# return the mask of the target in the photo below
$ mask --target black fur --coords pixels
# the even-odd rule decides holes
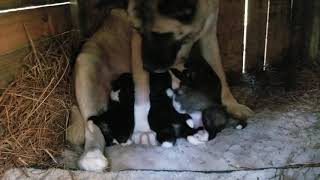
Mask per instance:
[[[160,14],[168,17],[176,19],[181,22],[184,23],[191,23],[196,13],[197,6],[198,0],[160,0],[158,6],[158,10]]]
[[[109,103],[109,107],[107,111],[103,113],[99,116],[92,119],[95,124],[100,128],[104,136],[106,141],[106,145],[108,146],[112,145],[114,138],[120,143],[124,143],[128,140],[131,135],[133,131],[134,123],[134,113],[133,109],[134,105],[134,87],[131,74],[122,74],[120,78],[112,83],[113,91],[120,90],[119,96],[120,102],[117,102],[110,99]]]
[[[143,64],[145,69],[151,72],[161,71],[165,71],[171,67],[174,63],[176,58],[176,56],[181,47],[182,43],[182,41],[178,41],[174,39],[174,37],[172,33],[164,33],[162,34],[158,33],[152,32],[148,34],[142,34],[142,56]]]
[[[219,79],[215,73],[210,66],[201,55],[199,42],[197,42],[193,47],[190,53],[190,57],[186,63],[186,69],[183,73],[175,69],[171,70],[175,76],[181,80],[181,84],[180,88],[173,90],[176,95],[176,100],[180,103],[182,108],[188,112],[193,112],[198,111],[202,112],[202,120],[204,125],[204,129],[208,130],[209,136],[209,140],[214,138],[218,132],[227,127],[235,127],[240,124],[244,129],[247,125],[245,121],[241,121],[234,119],[227,114],[225,108],[221,104],[220,93],[221,95],[221,87]]]
[[[107,9],[120,8],[127,9],[128,4],[128,0],[97,0],[96,3],[95,7],[99,9],[102,8],[109,8]]]
[[[189,135],[193,134],[197,131],[187,126],[186,120],[191,118],[185,114],[180,114],[176,112],[169,97],[166,94],[166,90],[171,87],[171,75],[167,72],[165,73],[150,73],[150,98],[151,106],[148,117],[150,126],[152,130],[154,130],[157,134],[157,140],[161,143],[165,141],[169,141],[170,142],[175,143],[177,138],[183,137],[187,137]]]

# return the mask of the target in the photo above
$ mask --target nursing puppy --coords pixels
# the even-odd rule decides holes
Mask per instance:
[[[176,111],[182,114],[187,114],[192,117],[192,121],[188,121],[189,126],[196,129],[203,128],[203,130],[199,130],[196,134],[188,136],[187,138],[190,143],[195,144],[199,144],[203,143],[212,139],[222,130],[227,127],[234,127],[237,129],[243,129],[247,124],[243,121],[239,121],[229,117],[224,108],[218,103],[208,98],[205,93],[187,86],[182,86],[174,90],[170,89],[167,89],[167,95],[172,99],[172,103]]]
[[[173,89],[167,89],[167,95],[172,99],[172,103],[177,112],[190,115],[193,120],[188,122],[191,127],[196,128],[204,128],[204,130],[200,131],[196,134],[188,137],[189,143],[198,144],[213,139],[219,131],[227,127],[232,126],[242,130],[246,125],[246,121],[241,121],[231,118],[222,105],[219,96],[221,89],[219,79],[216,74],[211,68],[210,66],[202,56],[199,42],[196,42],[190,52],[189,58],[184,66],[185,70],[181,72],[175,68],[170,70],[172,78],[176,81]],[[212,82],[209,85],[208,82]]]
[[[246,106],[238,103],[230,91],[221,62],[218,41],[216,33],[217,28],[219,0],[152,0],[147,1],[141,0],[129,0],[128,11],[133,23],[140,33],[142,39],[140,46],[142,54],[143,66],[146,70],[153,72],[162,72],[172,67],[178,68],[180,70],[185,61],[188,57],[191,49],[196,41],[199,41],[201,53],[204,58],[211,68],[217,75],[221,84],[221,101],[227,112],[244,121],[253,114],[253,111]],[[166,34],[166,38],[161,37]]]
[[[127,145],[131,144],[130,136],[132,135],[134,126],[134,86],[132,76],[132,74],[128,73],[124,73],[116,80],[112,82],[112,89],[108,105],[110,107],[98,117],[91,118],[95,124],[99,127],[103,135],[106,142],[106,146],[110,146],[114,144],[118,144]]]

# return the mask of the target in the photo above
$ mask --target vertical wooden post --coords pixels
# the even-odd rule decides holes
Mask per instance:
[[[248,73],[252,70],[262,70],[263,66],[265,46],[265,39],[267,20],[268,0],[250,0],[249,3],[248,14],[247,37],[246,61],[246,69]]]
[[[268,44],[267,53],[268,51],[267,58],[267,65],[273,65],[281,63],[286,56],[289,45],[289,27],[291,12],[291,0],[271,0],[270,3],[269,25]],[[303,2],[305,1],[297,0]]]

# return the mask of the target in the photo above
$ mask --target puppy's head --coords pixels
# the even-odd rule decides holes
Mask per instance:
[[[191,34],[194,33],[191,25],[195,18],[199,0],[147,0],[129,0],[128,11],[132,21],[141,34],[142,38],[142,55],[144,67],[147,70],[155,72],[161,72],[169,69],[175,62],[177,58],[176,57],[183,44],[189,39]]]

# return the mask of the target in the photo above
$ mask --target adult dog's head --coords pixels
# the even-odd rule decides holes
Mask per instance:
[[[142,37],[142,56],[144,67],[147,70],[155,72],[159,72],[164,71],[171,67],[175,63],[177,54],[183,45],[193,38],[194,34],[199,33],[199,22],[203,20],[203,15],[199,12],[202,6],[204,6],[207,1],[201,0],[129,0],[128,9],[129,14],[133,23],[140,33]]]

